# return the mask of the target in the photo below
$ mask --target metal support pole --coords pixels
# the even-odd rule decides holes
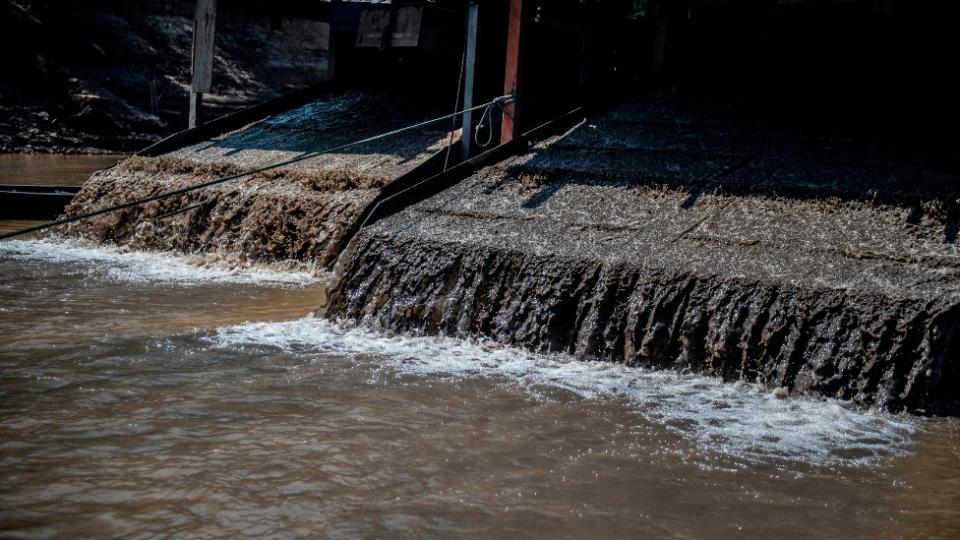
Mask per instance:
[[[193,41],[191,59],[191,67],[192,77],[189,108],[189,127],[193,128],[199,124],[202,94],[211,92],[214,51],[214,40],[217,0],[197,0],[194,24]]]
[[[465,68],[463,110],[468,110],[472,108],[474,103],[476,54],[477,50],[478,0],[470,0],[468,9],[467,36],[465,44]],[[463,116],[461,141],[462,145],[462,159],[466,160],[471,157],[474,130],[473,111],[468,111]]]
[[[510,0],[504,83],[504,94],[514,94],[516,99],[509,103],[504,105],[503,109],[501,133],[501,144],[514,140],[519,134],[520,110],[520,103],[522,87],[522,58],[524,23],[524,0]]]
[[[191,90],[189,98],[189,108],[188,127],[193,128],[200,124],[200,110],[202,103],[202,99],[203,93],[195,92]]]

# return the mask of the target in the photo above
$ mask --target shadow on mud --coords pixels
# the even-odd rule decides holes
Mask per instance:
[[[926,218],[944,222],[944,239],[953,244],[957,236],[958,207],[957,160],[948,148],[919,143],[896,133],[868,133],[847,126],[824,124],[820,120],[764,110],[744,103],[734,105],[685,100],[659,94],[647,96],[586,121],[562,139],[531,150],[527,158],[508,168],[508,176],[489,190],[495,190],[512,181],[531,182],[536,189],[521,205],[525,208],[539,208],[566,185],[637,187],[660,187],[688,194],[679,209],[691,209],[704,194],[776,197],[815,201],[857,201],[908,207],[907,223],[915,224]]]

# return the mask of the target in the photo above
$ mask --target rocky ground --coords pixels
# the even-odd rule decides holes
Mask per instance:
[[[187,0],[102,0],[91,2],[54,2],[35,0],[0,0],[0,43],[4,50],[6,76],[0,78],[0,152],[113,153],[133,152],[160,138],[186,128],[194,2]],[[263,7],[247,6],[256,2],[222,3],[218,13],[213,92],[206,100],[206,114],[212,118],[319,81],[326,76],[326,46],[316,22],[303,19],[283,19],[279,26],[272,24]]]
[[[461,184],[362,231],[329,310],[335,315],[394,330],[489,337],[501,342],[580,357],[707,372],[729,379],[760,380],[775,388],[826,395],[863,405],[936,413],[960,413],[960,256],[954,156],[929,147],[837,129],[744,106],[718,105],[664,93],[643,97],[593,119],[515,159],[484,169]]]

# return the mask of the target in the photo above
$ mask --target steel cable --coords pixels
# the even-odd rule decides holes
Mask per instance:
[[[105,208],[52,221],[6,233],[0,236],[0,240],[3,240],[98,216],[112,212],[145,204],[151,202],[209,187],[307,160],[325,154],[365,144],[411,131],[453,118],[460,115],[487,107],[491,107],[495,104],[502,104],[514,100],[512,95],[498,97],[488,102],[476,106],[422,122],[348,143],[317,151],[307,153],[297,157],[264,166],[254,169],[218,178],[205,182],[166,192],[161,193]]]

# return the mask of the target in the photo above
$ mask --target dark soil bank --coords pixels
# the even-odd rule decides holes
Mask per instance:
[[[146,0],[71,2],[0,0],[0,43],[4,51],[6,76],[0,78],[0,152],[47,152],[94,153],[135,151],[160,138],[186,128],[193,16],[196,3],[190,0]],[[205,114],[211,119],[268,98],[321,81],[326,75],[327,63],[324,31],[316,20],[288,19],[272,30],[268,16],[252,2],[222,2],[218,12],[213,93],[206,100]]]
[[[650,366],[692,370],[853,401],[858,405],[936,414],[960,414],[960,257],[953,156],[784,119],[662,95],[630,103],[532,149],[528,154],[481,171],[459,185],[362,231],[345,263],[340,288],[331,296],[330,314],[392,330],[485,337],[538,350],[566,352],[582,359],[603,359]]]

